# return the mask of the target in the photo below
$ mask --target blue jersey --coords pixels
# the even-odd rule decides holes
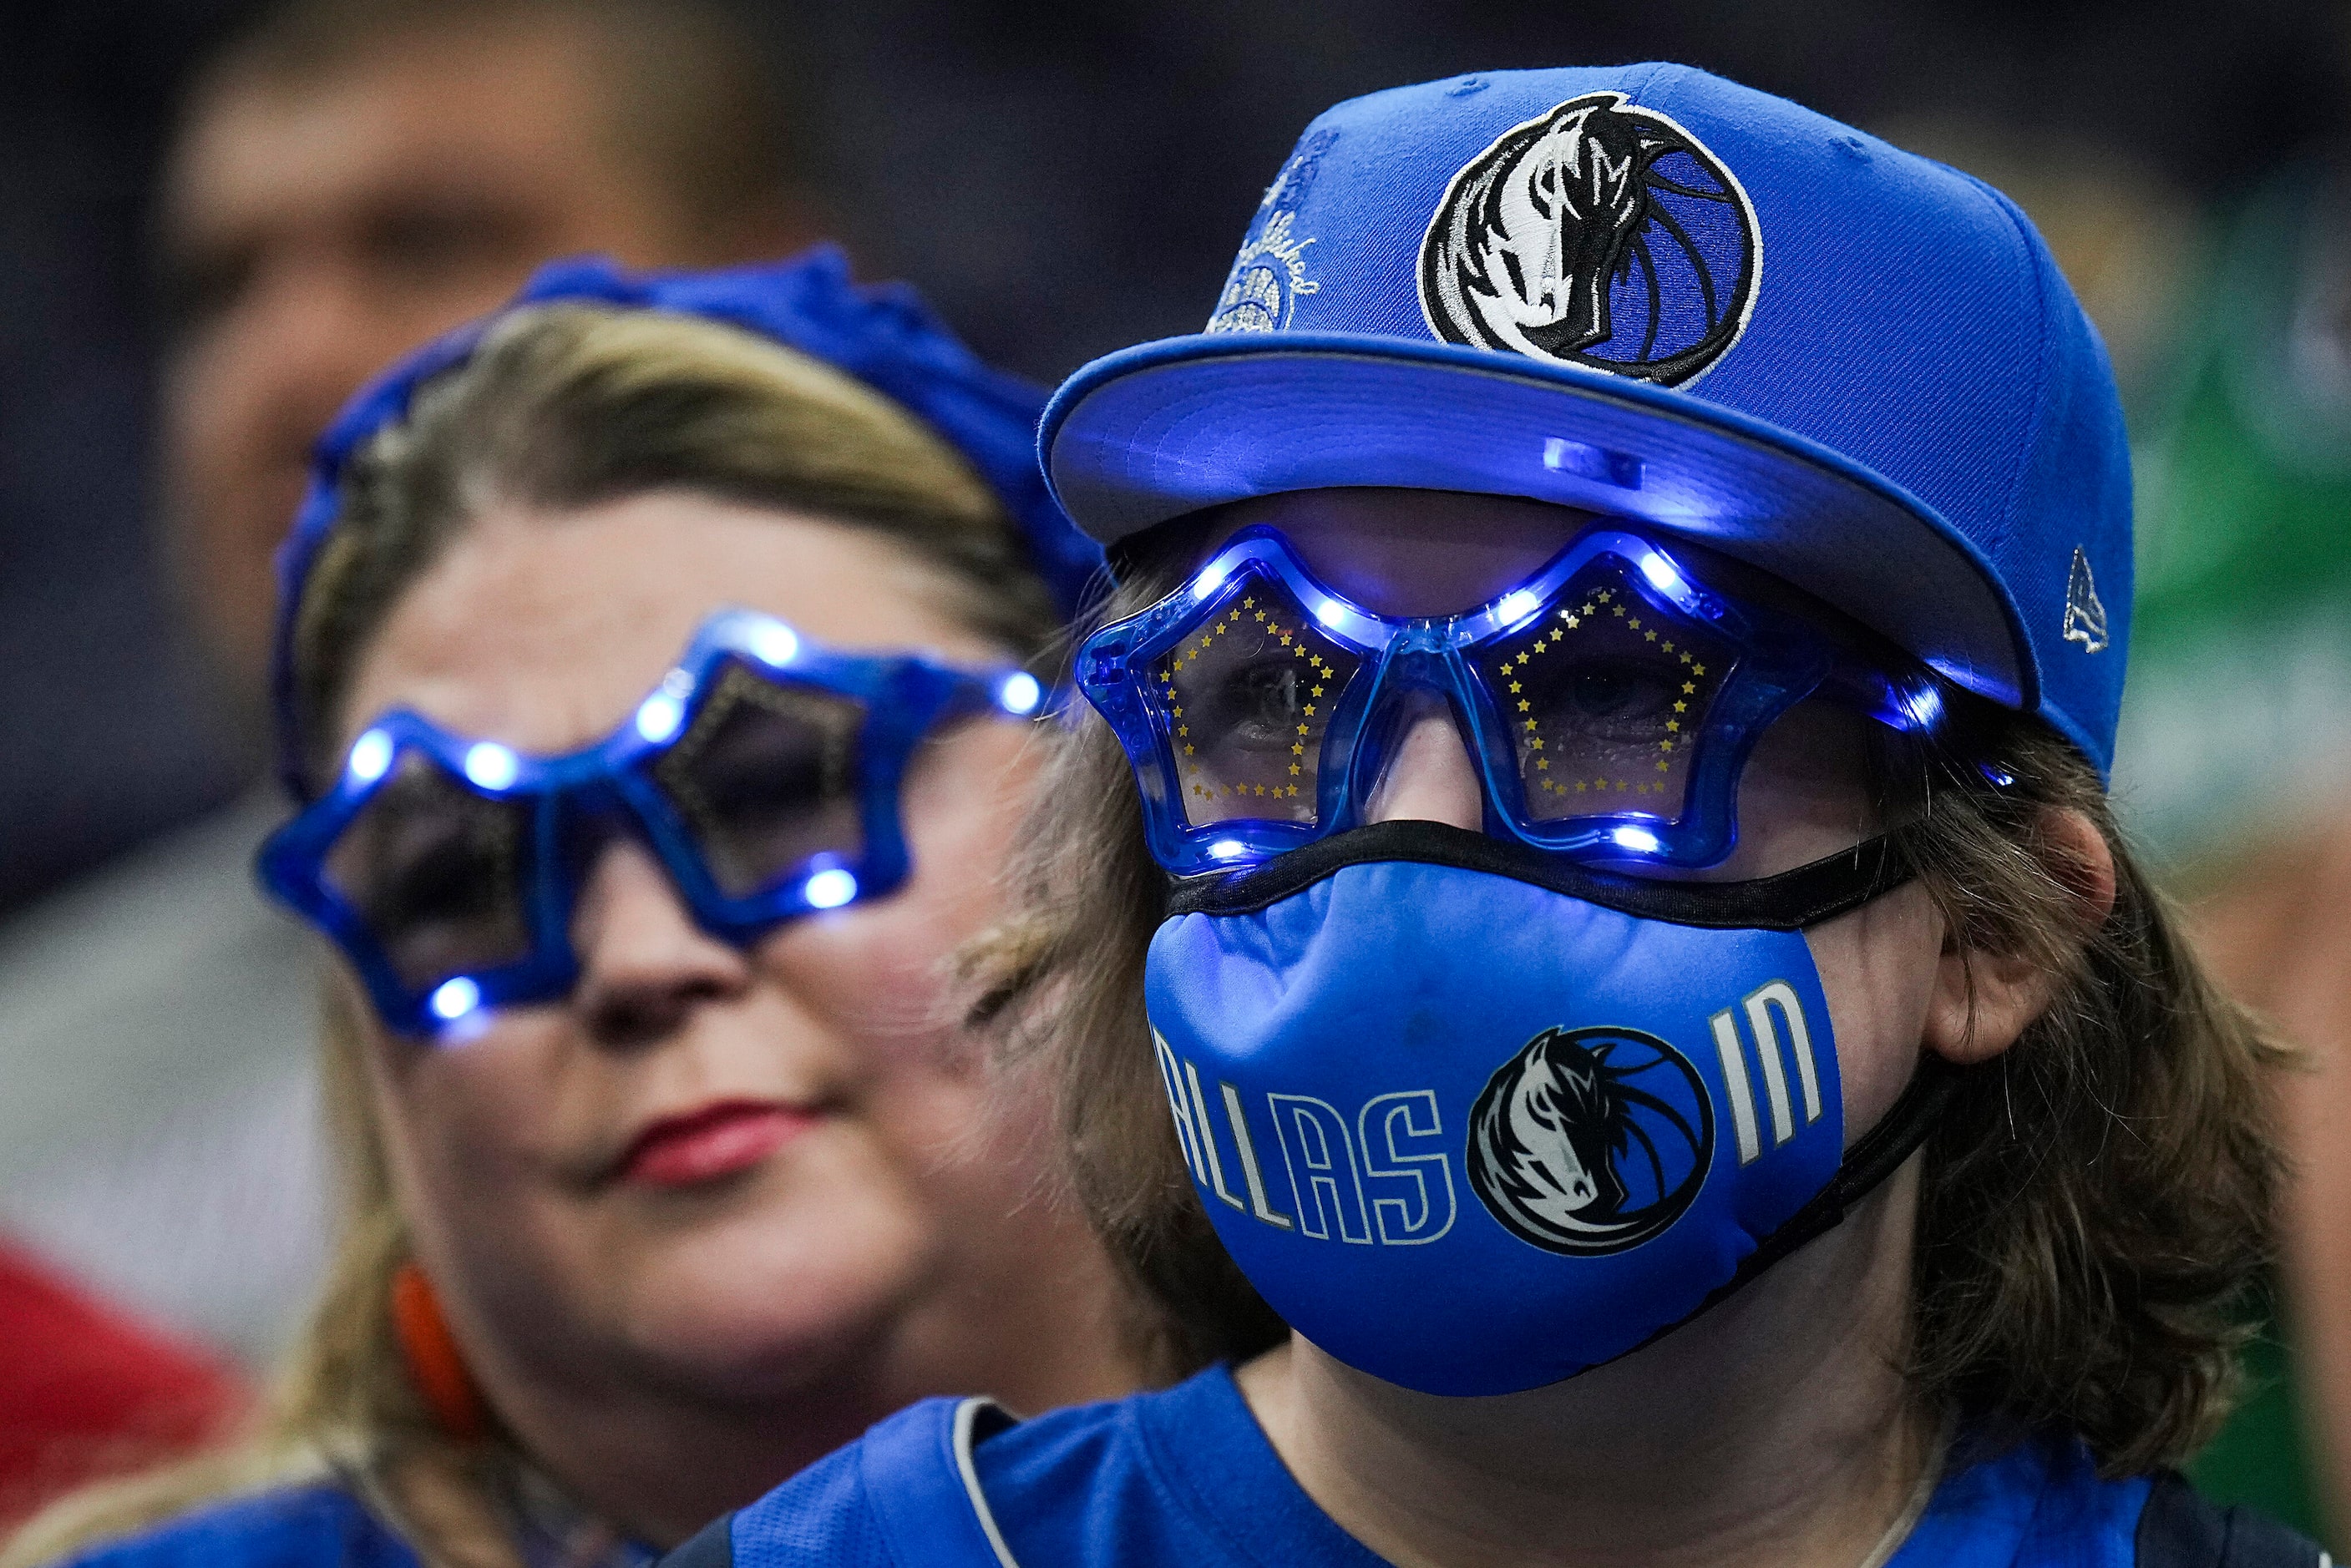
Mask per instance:
[[[1172,1390],[1062,1411],[1016,1425],[982,1401],[931,1400],[903,1412],[753,1505],[722,1520],[664,1561],[663,1568],[1384,1568],[1383,1561],[1341,1529],[1298,1488],[1249,1410],[1228,1371],[1217,1367]],[[2318,1568],[2325,1560],[2314,1546],[2262,1520],[2211,1509],[2174,1477],[2102,1480],[2080,1444],[2043,1443],[2015,1447],[1948,1475],[1888,1568]]]
[[[71,1559],[72,1568],[421,1568],[413,1552],[340,1486],[322,1483],[225,1501],[176,1518],[143,1533],[102,1544]]]
[[[93,1546],[68,1559],[62,1568],[423,1568],[418,1552],[345,1487],[325,1481],[228,1499],[192,1511],[140,1533]],[[640,1542],[619,1541],[563,1504],[522,1508],[512,1520],[516,1553],[527,1568],[646,1568],[658,1553]]]

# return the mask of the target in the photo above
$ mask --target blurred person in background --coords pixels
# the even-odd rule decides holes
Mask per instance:
[[[63,1503],[0,1559],[25,1564],[201,1503],[192,1514],[80,1557],[89,1563],[637,1564],[921,1395],[982,1386],[1027,1409],[1117,1396],[1203,1360],[1146,1309],[1048,1172],[1041,1085],[1002,1085],[985,1067],[952,953],[998,917],[998,871],[1027,805],[1056,633],[1100,558],[1048,497],[1032,452],[1041,395],[978,364],[904,291],[855,289],[836,251],[788,264],[643,279],[593,262],[552,267],[488,327],[431,348],[336,423],[288,552],[277,658],[281,773],[307,805],[264,852],[266,876],[339,949],[322,1044],[349,1201],[332,1284],[253,1448]]]
[[[158,231],[175,325],[162,383],[167,550],[216,688],[257,760],[274,549],[298,497],[308,444],[364,377],[402,351],[505,299],[544,257],[593,250],[638,265],[695,265],[782,253],[809,237],[806,149],[787,94],[725,12],[690,0],[297,0],[265,16],[199,73],[169,156]],[[315,969],[294,929],[259,902],[250,864],[273,807],[256,794],[16,919],[0,943],[0,1223],[73,1275],[256,1365],[281,1345],[323,1262],[327,1220],[312,1066]]]

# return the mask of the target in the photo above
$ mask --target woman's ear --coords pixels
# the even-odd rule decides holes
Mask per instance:
[[[1924,1037],[1927,1047],[1956,1064],[1973,1064],[2005,1053],[2051,1003],[2058,978],[2033,951],[1993,952],[1962,948],[1955,933],[1947,936],[1928,1013]],[[2044,810],[2037,825],[2038,846],[2051,874],[2071,893],[2078,918],[2078,935],[2085,940],[2109,917],[2116,898],[2113,849],[2089,817],[2071,807]]]

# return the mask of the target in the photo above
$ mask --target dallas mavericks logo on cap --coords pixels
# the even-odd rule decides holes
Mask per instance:
[[[1505,132],[1455,175],[1428,225],[1419,264],[1419,296],[1430,328],[1447,342],[1563,361],[1670,386],[1688,382],[1708,369],[1739,339],[1753,309],[1761,249],[1752,208],[1735,177],[1693,136],[1664,114],[1630,105],[1622,92],[1582,95]]]
[[[1557,1254],[1593,1255],[1622,1251],[1660,1234],[1686,1211],[1702,1186],[1713,1155],[1714,1124],[1710,1101],[1695,1068],[1670,1044],[1639,1030],[1597,1027],[1541,1032],[1491,1076],[1471,1110],[1467,1165],[1472,1187],[1495,1219],[1523,1241]]]

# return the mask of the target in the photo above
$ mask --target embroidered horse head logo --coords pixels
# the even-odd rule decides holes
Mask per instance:
[[[1578,98],[1506,132],[1455,176],[1433,217],[1422,247],[1419,285],[1424,313],[1433,332],[1448,342],[1570,362],[1671,386],[1695,379],[1721,357],[1745,328],[1761,268],[1752,210],[1734,178],[1704,147],[1667,117],[1629,106],[1622,94],[1606,91]]]
[[[1540,1033],[1492,1075],[1471,1110],[1468,1169],[1473,1188],[1496,1219],[1522,1240],[1553,1252],[1587,1255],[1620,1251],[1658,1235],[1685,1211],[1704,1181],[1713,1149],[1713,1116],[1704,1085],[1687,1060],[1666,1042],[1641,1032],[1613,1028],[1551,1029]]]

